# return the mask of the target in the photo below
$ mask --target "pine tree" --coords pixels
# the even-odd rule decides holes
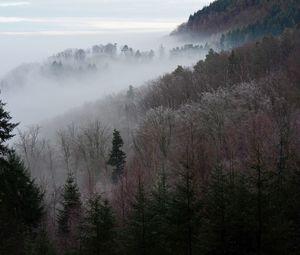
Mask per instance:
[[[200,226],[200,220],[201,204],[195,189],[195,177],[193,172],[189,165],[190,164],[183,164],[183,168],[181,172],[179,172],[179,179],[175,187],[175,189],[172,195],[172,200],[170,206],[169,220],[170,224],[170,236],[172,251],[172,253],[192,255],[198,248],[198,237]]]
[[[42,226],[40,230],[38,232],[36,237],[31,246],[31,251],[30,255],[55,255],[56,253],[53,245],[50,241],[48,235],[47,230],[45,226]]]
[[[5,104],[0,100],[0,156],[2,156],[6,155],[11,151],[6,144],[5,144],[7,140],[11,139],[14,135],[12,133],[13,129],[17,126],[18,126],[18,123],[12,123],[11,120],[12,119],[10,115],[4,108]]]
[[[149,216],[147,214],[147,207],[148,199],[142,182],[139,176],[138,186],[136,194],[135,194],[133,202],[131,206],[131,211],[127,225],[127,240],[126,240],[128,248],[128,254],[144,255],[149,254],[148,235]]]
[[[204,193],[204,212],[202,218],[202,227],[200,236],[202,241],[201,249],[204,254],[230,254],[234,255],[245,254],[253,254],[255,251],[256,241],[255,236],[256,234],[254,206],[255,207],[254,197],[250,190],[250,184],[247,176],[233,172],[229,173],[225,172],[221,166],[217,166],[211,173],[208,186]]]
[[[164,255],[171,254],[170,252],[169,239],[168,241],[169,231],[168,216],[171,196],[170,192],[169,187],[166,182],[166,175],[164,171],[160,175],[158,181],[153,190],[151,194],[148,209],[147,209],[149,217],[149,239],[150,244],[151,254],[162,254]]]
[[[112,166],[114,167],[112,175],[112,179],[115,184],[123,174],[125,163],[126,155],[121,149],[124,144],[124,143],[119,131],[115,129],[113,133],[112,148],[109,159],[107,163]]]
[[[22,162],[9,147],[5,144],[9,139],[13,137],[12,131],[18,124],[11,123],[11,118],[9,113],[4,110],[5,103],[4,105],[0,99],[0,227],[0,254],[26,254],[28,250],[26,248],[26,240],[31,239],[33,235],[34,230],[38,225],[43,215],[43,194],[38,187],[30,177]]]
[[[225,254],[225,230],[226,232],[225,217],[226,204],[225,197],[225,175],[221,167],[216,167],[212,173],[210,179],[209,183],[208,188],[204,193],[205,194],[204,201],[204,206],[203,221],[201,233],[202,244],[201,244],[204,254]]]
[[[79,189],[72,174],[69,173],[65,184],[63,190],[61,208],[58,213],[57,221],[58,223],[58,236],[60,240],[60,248],[65,251],[69,253],[76,251],[79,247],[79,228],[81,213],[81,207],[80,194]]]
[[[30,240],[32,238],[34,231],[38,226],[43,215],[43,194],[38,187],[30,177],[29,173],[26,170],[21,160],[17,156],[11,153],[6,160],[1,159],[0,166],[0,247],[0,254],[27,254],[26,244],[26,240]]]
[[[86,255],[113,254],[115,246],[114,241],[114,219],[112,209],[109,204],[107,200],[103,200],[100,195],[96,195],[89,200],[87,206],[81,226],[81,252]]]
[[[250,188],[248,177],[240,173],[226,173],[225,176],[224,195],[225,197],[225,224],[226,228],[225,237],[225,253],[234,255],[247,254],[252,254],[255,250],[255,215],[253,212],[253,195]]]

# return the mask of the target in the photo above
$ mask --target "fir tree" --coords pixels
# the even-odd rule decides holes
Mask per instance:
[[[34,241],[33,242],[31,249],[31,251],[30,255],[55,255],[56,253],[53,244],[50,242],[46,227],[44,225],[38,232],[38,233]]]
[[[200,226],[200,220],[201,204],[195,190],[195,186],[194,174],[192,170],[188,164],[183,164],[183,170],[179,174],[179,179],[175,187],[174,193],[172,195],[172,200],[170,206],[169,221],[170,219],[170,235],[171,245],[173,250],[172,254],[177,253],[190,255],[194,254],[197,249],[198,245],[198,233]]]
[[[0,165],[0,246],[0,254],[25,254],[29,251],[26,248],[26,240],[31,239],[35,229],[38,226],[43,215],[43,194],[37,185],[32,181],[21,160],[11,152],[7,160],[1,160]]]
[[[225,173],[224,188],[225,216],[225,225],[226,229],[225,234],[225,248],[224,246],[225,253],[234,255],[245,254],[250,254],[254,252],[255,242],[255,219],[253,211],[253,196],[250,190],[248,177],[240,173]]]
[[[12,123],[11,120],[12,119],[10,115],[4,108],[5,104],[0,100],[0,156],[6,155],[11,151],[6,144],[5,144],[7,140],[11,139],[14,135],[12,133],[13,129],[19,124],[15,123]]]
[[[147,207],[148,199],[145,191],[144,186],[139,177],[138,186],[132,205],[131,211],[127,225],[127,239],[128,253],[131,254],[141,255],[145,255],[149,253],[148,239],[149,237],[148,233],[149,217],[147,214]]]
[[[79,246],[79,228],[81,213],[81,207],[80,194],[79,189],[72,174],[69,173],[65,184],[63,190],[61,208],[58,213],[57,221],[58,223],[58,233],[60,241],[60,248],[66,251],[71,253],[76,250]]]
[[[170,203],[170,199],[171,197],[169,187],[166,182],[166,175],[164,171],[160,175],[158,181],[151,194],[148,209],[147,209],[149,217],[149,229],[150,235],[149,237],[151,253],[156,254],[170,254],[169,239],[168,241],[169,232],[168,215]]]
[[[81,226],[81,249],[82,253],[86,255],[113,254],[114,246],[114,219],[112,209],[109,204],[107,200],[103,200],[100,195],[96,195],[88,201],[88,203]]]
[[[8,112],[4,110],[4,105],[0,100],[0,227],[0,254],[25,254],[28,252],[26,244],[26,240],[32,238],[34,230],[38,225],[43,215],[43,194],[38,187],[30,177],[22,162],[15,154],[5,143],[11,138],[13,137],[12,130],[19,124],[14,124],[10,122],[11,118]]]
[[[212,173],[210,179],[208,189],[204,192],[205,196],[203,200],[204,204],[203,221],[201,232],[202,245],[201,243],[204,254],[225,254],[225,237],[226,233],[225,218],[226,211],[225,180],[225,175],[221,167],[216,167]]]
[[[126,155],[121,149],[124,144],[124,143],[119,131],[115,129],[113,133],[112,148],[109,159],[107,163],[112,166],[114,167],[112,175],[112,179],[115,184],[123,174],[125,163]]]

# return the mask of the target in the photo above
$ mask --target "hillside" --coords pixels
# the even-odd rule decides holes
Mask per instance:
[[[140,88],[130,88],[128,91],[79,108],[46,124],[42,127],[56,133],[56,138],[44,136],[38,128],[21,133],[20,140],[16,147],[19,154],[28,162],[35,177],[41,180],[47,179],[51,168],[52,181],[48,178],[48,193],[55,192],[49,183],[54,181],[54,187],[62,185],[67,168],[76,173],[78,184],[84,197],[95,190],[107,198],[112,206],[116,229],[119,233],[127,233],[109,238],[118,244],[114,250],[115,254],[143,254],[143,248],[148,254],[157,254],[157,251],[165,251],[165,254],[191,254],[186,252],[187,248],[194,251],[193,254],[297,254],[299,248],[298,222],[299,203],[300,142],[300,30],[287,31],[280,38],[267,37],[257,43],[246,45],[232,51],[218,53],[211,50],[205,60],[201,60],[192,69],[180,67]],[[123,149],[126,154],[126,163],[120,174],[119,180],[111,184],[112,171],[116,171],[107,163],[111,153],[111,140],[114,129],[120,130],[125,143]],[[49,199],[49,208],[55,208],[55,201]],[[165,233],[160,232],[163,223]],[[145,236],[140,236],[141,231],[145,231]],[[232,240],[224,243],[221,240]]]
[[[124,45],[119,52],[115,44],[99,45],[87,50],[78,49],[62,51],[40,64],[22,66],[3,79],[2,86],[10,92],[11,86],[27,79],[26,85],[11,91],[12,95],[19,92],[18,100],[22,108],[22,114],[29,116],[25,92],[44,92],[30,97],[42,101],[32,112],[41,111],[48,120],[18,131],[15,140],[11,140],[18,125],[14,123],[4,103],[0,99],[0,238],[0,254],[17,255],[251,255],[299,255],[300,246],[300,34],[298,0],[262,0],[218,0],[194,15],[175,34],[192,34],[216,37],[218,47],[210,50],[208,42],[205,46],[188,44],[165,51],[162,46],[156,54],[152,51],[141,52]],[[79,101],[91,94],[97,99],[66,112],[62,110],[66,104],[59,105],[59,98],[70,103],[73,91],[77,91]],[[124,85],[115,94],[100,98],[98,86],[106,85],[105,90],[112,89],[114,83]],[[161,75],[146,82],[138,82],[138,77],[147,73],[151,77],[157,69]],[[45,105],[50,108],[57,108],[62,115],[53,118],[43,109]],[[45,76],[51,83],[46,83],[39,76]],[[74,82],[67,83],[69,79],[77,80],[78,87]],[[167,62],[169,71],[163,68]]]
[[[245,42],[255,40],[264,36],[271,35],[275,36],[280,34],[287,28],[295,27],[300,21],[300,3],[296,0],[289,0],[285,1],[281,0],[217,0],[190,16],[187,22],[179,26],[172,34],[178,36],[186,36],[207,37],[216,34],[224,34],[221,42],[222,46],[238,46]]]

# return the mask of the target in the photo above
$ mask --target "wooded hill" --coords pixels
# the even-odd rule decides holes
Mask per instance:
[[[98,114],[89,114],[87,109],[73,113],[73,125],[60,129],[56,138],[51,142],[41,139],[34,133],[23,133],[17,150],[42,181],[51,173],[48,185],[46,227],[51,246],[61,254],[201,254],[299,254],[300,166],[300,72],[300,30],[286,31],[280,38],[267,37],[259,42],[243,46],[232,51],[218,53],[211,50],[205,60],[201,60],[192,68],[179,67],[173,72],[153,81],[141,88],[130,88],[127,92],[89,106]],[[76,178],[69,174],[65,184],[61,190],[56,179],[64,180],[65,172],[76,173]],[[46,242],[37,239],[35,245]]]
[[[172,35],[182,36],[186,35],[200,37],[207,37],[216,34],[224,34],[221,41],[221,47],[233,47],[241,45],[246,42],[258,39],[264,36],[271,35],[275,36],[280,34],[287,28],[294,28],[300,21],[300,3],[296,0],[289,0],[285,1],[281,0],[217,0],[201,10],[190,16],[188,22],[181,25],[177,30],[172,33]]]

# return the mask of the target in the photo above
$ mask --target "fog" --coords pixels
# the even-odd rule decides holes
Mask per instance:
[[[111,42],[115,42],[121,44],[130,44],[133,48],[147,49],[153,46],[157,46],[162,39],[168,35],[168,31],[160,32],[151,32],[143,33],[139,32],[135,33],[131,33],[127,31],[123,32],[112,32],[103,32],[95,35],[87,34],[63,35],[50,35],[28,34],[0,35],[1,46],[0,51],[1,60],[0,61],[0,77],[4,75],[11,70],[21,64],[44,60],[51,55],[69,48],[84,48],[84,49],[96,44],[105,44]]]
[[[149,1],[124,0],[76,1],[63,0],[63,1],[36,0],[24,1],[0,1],[0,65],[1,99],[7,103],[6,107],[16,122],[21,122],[20,128],[52,118],[85,103],[100,99],[107,95],[127,89],[131,84],[135,87],[141,86],[147,81],[171,71],[178,65],[188,66],[192,64],[202,56],[202,52],[198,54],[181,55],[175,59],[168,56],[169,50],[189,42],[176,42],[169,35],[178,25],[187,20],[188,16],[210,2],[210,0],[189,0],[183,1],[175,0],[162,2],[157,0]],[[51,63],[48,58],[67,49],[87,49],[95,45],[105,45],[109,43],[116,44],[120,55],[122,46],[127,45],[135,51],[147,51],[154,50],[156,54],[152,61],[138,63],[127,62],[123,60],[106,63],[110,68],[100,67],[102,71],[94,73],[82,71],[80,66],[76,67],[82,75],[67,75],[61,74],[57,77],[47,75],[47,69]],[[161,44],[166,48],[167,55],[162,60],[158,55]]]
[[[148,81],[173,70],[179,65],[188,66],[192,65],[204,55],[205,50],[197,51],[197,53],[185,51],[175,57],[170,55],[170,50],[175,47],[181,46],[187,42],[178,42],[174,38],[170,38],[166,32],[149,32],[145,33],[138,32],[134,33],[112,33],[92,35],[35,36],[23,35],[5,37],[6,50],[2,50],[1,54],[6,61],[1,61],[1,71],[2,75],[1,94],[3,101],[7,103],[6,107],[16,121],[21,123],[20,128],[39,123],[42,121],[50,119],[71,109],[92,101],[100,99],[107,95],[128,89],[130,85],[138,87]],[[66,61],[63,65],[63,70],[53,75],[52,65],[55,60],[59,64],[59,59],[49,57],[70,48],[75,50],[82,49],[93,57],[82,62],[70,63]],[[96,60],[91,53],[93,45],[105,45],[109,43],[116,44],[116,56],[111,59],[106,56],[98,56]],[[128,45],[132,50],[133,56],[125,57],[121,50],[124,45]],[[96,62],[97,70],[90,72],[86,66]],[[134,57],[138,51],[145,55],[138,60]],[[18,62],[24,64],[11,71],[7,72]],[[150,50],[154,51],[155,56],[149,57]],[[160,52],[162,44],[165,52]],[[72,70],[66,71],[66,66]]]

